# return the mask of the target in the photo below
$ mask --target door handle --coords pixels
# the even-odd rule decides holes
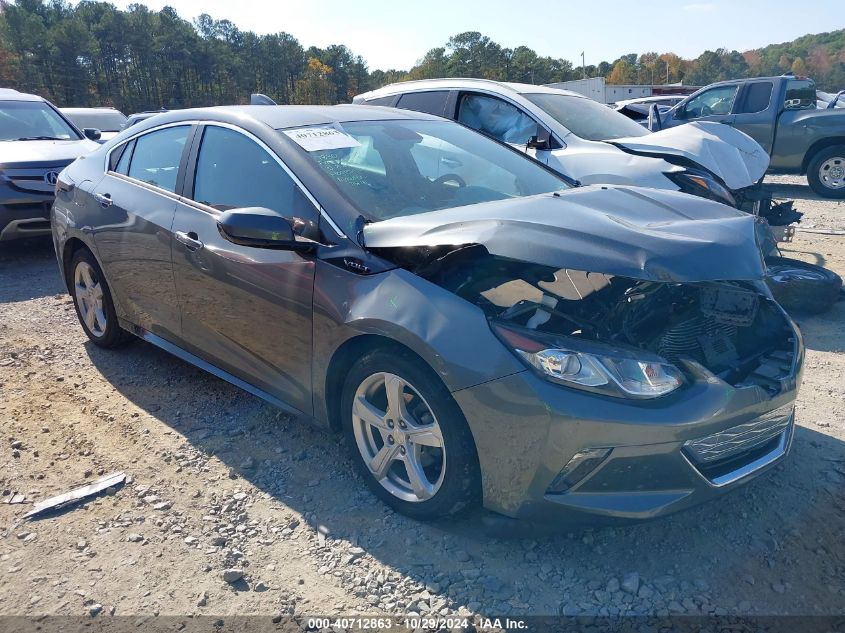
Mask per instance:
[[[113,202],[110,194],[107,193],[103,194],[98,193],[94,193],[93,196],[98,202],[102,207],[107,207],[112,206]]]
[[[194,251],[201,249],[204,245],[202,241],[198,239],[197,233],[193,232],[184,232],[178,231],[174,234],[176,240],[188,248],[189,250]]]

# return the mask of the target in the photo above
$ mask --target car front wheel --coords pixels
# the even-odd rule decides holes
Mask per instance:
[[[475,445],[465,418],[446,388],[433,372],[408,354],[378,350],[365,355],[349,372],[343,389],[342,404],[344,432],[357,468],[375,494],[394,509],[413,518],[427,520],[453,515],[475,504],[480,496],[479,471]]]

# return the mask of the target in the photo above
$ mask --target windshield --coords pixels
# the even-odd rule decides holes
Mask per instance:
[[[650,132],[622,114],[606,106],[588,98],[546,93],[547,94],[524,94],[523,96],[543,110],[575,135],[586,140],[603,141],[627,137],[645,136]]]
[[[116,132],[122,129],[127,117],[118,111],[90,112],[66,112],[62,111],[75,125],[81,129],[88,128],[94,128],[106,132]]]
[[[67,124],[65,120],[44,102],[34,101],[0,101],[0,140],[6,141],[13,140],[51,140],[76,140],[80,138],[76,131]]]
[[[449,121],[389,120],[345,123],[332,128],[318,127],[282,130],[304,148],[329,179],[352,203],[362,215],[374,221],[447,208],[556,191],[568,188],[562,178],[512,149],[460,125]],[[298,138],[323,136],[323,140],[316,143]],[[330,145],[339,149],[322,149]]]

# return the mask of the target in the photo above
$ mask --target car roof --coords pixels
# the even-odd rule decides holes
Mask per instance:
[[[260,122],[274,129],[279,129],[360,121],[407,119],[440,120],[437,116],[405,110],[372,106],[343,104],[331,106],[279,105],[275,106],[263,105],[220,106],[205,108],[175,110],[155,115],[156,121],[152,126],[164,123],[191,120],[212,120],[227,121],[235,123],[245,118]]]
[[[22,93],[16,90],[7,88],[0,88],[0,101],[39,101],[43,102],[47,100],[37,95]]]
[[[443,78],[437,79],[417,80],[393,83],[373,91],[357,95],[363,99],[369,99],[409,92],[438,89],[480,89],[484,88],[491,89],[507,94],[558,94],[586,98],[578,93],[548,86],[470,78]]]

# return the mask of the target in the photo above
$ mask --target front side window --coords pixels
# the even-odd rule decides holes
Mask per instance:
[[[458,118],[459,122],[497,140],[512,144],[525,145],[531,137],[538,134],[537,124],[531,117],[513,105],[499,98],[476,94],[466,94],[461,97]]]
[[[128,176],[171,192],[175,192],[179,165],[187,137],[191,127],[186,125],[161,129],[144,134],[136,139],[128,170]]]
[[[77,132],[54,110],[44,102],[36,101],[0,101],[0,141],[53,140],[77,140],[81,138]]]
[[[708,90],[689,100],[684,107],[685,118],[693,119],[706,116],[721,115],[727,115],[731,113],[734,100],[738,89],[738,85],[730,85],[726,86],[721,86]]]
[[[622,114],[589,98],[564,94],[545,93],[523,95],[576,136],[586,140],[603,141],[621,138],[643,136],[650,133],[644,127]]]
[[[293,221],[294,228],[309,238],[317,221],[317,212],[298,186],[276,159],[257,143],[238,131],[216,126],[207,126],[204,131],[196,166],[193,195],[195,201],[221,211],[237,208],[260,207],[272,210]]]
[[[450,121],[389,120],[350,122],[338,127],[348,140],[341,149],[320,149],[307,152],[327,178],[365,218],[375,221],[434,210],[557,191],[568,188],[566,182],[554,173],[521,154],[491,139]]]

